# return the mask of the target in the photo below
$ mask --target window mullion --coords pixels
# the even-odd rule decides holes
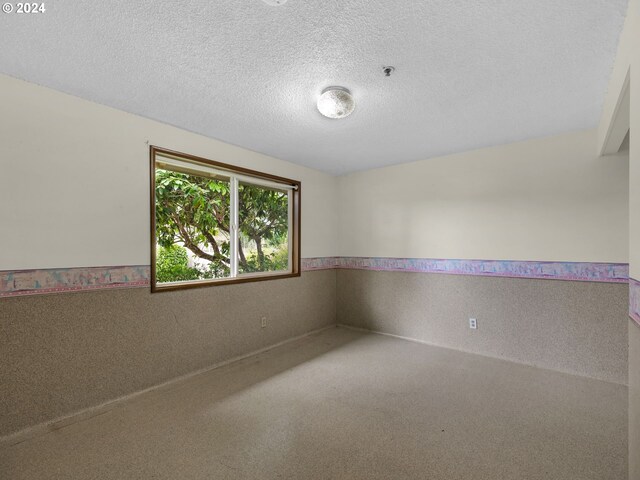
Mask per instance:
[[[237,277],[238,273],[238,241],[239,207],[238,182],[237,177],[232,176],[230,180],[231,191],[230,196],[230,221],[231,225],[230,232],[230,276],[233,278]]]

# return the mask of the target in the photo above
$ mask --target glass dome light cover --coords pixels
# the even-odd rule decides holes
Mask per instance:
[[[317,107],[321,114],[329,118],[336,119],[343,118],[351,114],[355,107],[355,102],[349,90],[343,87],[332,86],[323,90],[317,102]]]

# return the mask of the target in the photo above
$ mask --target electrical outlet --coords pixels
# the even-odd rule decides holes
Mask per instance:
[[[267,319],[266,317],[262,317],[261,320],[261,328],[266,328],[267,326]]]
[[[469,327],[472,329],[477,329],[477,320],[474,318],[469,318]]]

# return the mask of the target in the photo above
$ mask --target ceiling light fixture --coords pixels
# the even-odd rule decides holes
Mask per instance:
[[[349,90],[343,87],[332,86],[323,90],[317,102],[317,107],[321,114],[329,118],[336,119],[343,118],[351,114],[355,107],[355,102]]]

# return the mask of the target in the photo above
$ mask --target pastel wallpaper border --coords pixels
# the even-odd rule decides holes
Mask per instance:
[[[337,268],[374,270],[383,271],[401,271],[463,275],[490,276],[542,279],[620,283],[628,283],[629,264],[609,263],[575,262],[552,262],[530,261],[441,259],[415,258],[355,257],[336,257]]]
[[[84,267],[74,268],[10,271],[0,271],[0,297],[69,292],[111,288],[128,288],[149,286],[150,270],[149,266],[137,266]]]
[[[334,269],[356,269],[382,271],[399,271],[464,275],[489,276],[617,283],[628,283],[628,264],[576,262],[552,262],[442,259],[366,257],[315,257],[302,259],[302,271],[312,271]],[[146,265],[130,266],[87,267],[14,271],[0,271],[0,297],[69,292],[111,288],[128,288],[149,286],[150,280],[150,267]],[[635,286],[630,288],[630,314],[640,325],[640,282],[633,280]]]
[[[334,269],[338,268],[338,259],[341,257],[313,257],[311,258],[302,258],[301,265],[302,263],[302,271],[310,271],[321,270]]]
[[[640,328],[640,281],[629,277],[629,315],[636,323]]]

